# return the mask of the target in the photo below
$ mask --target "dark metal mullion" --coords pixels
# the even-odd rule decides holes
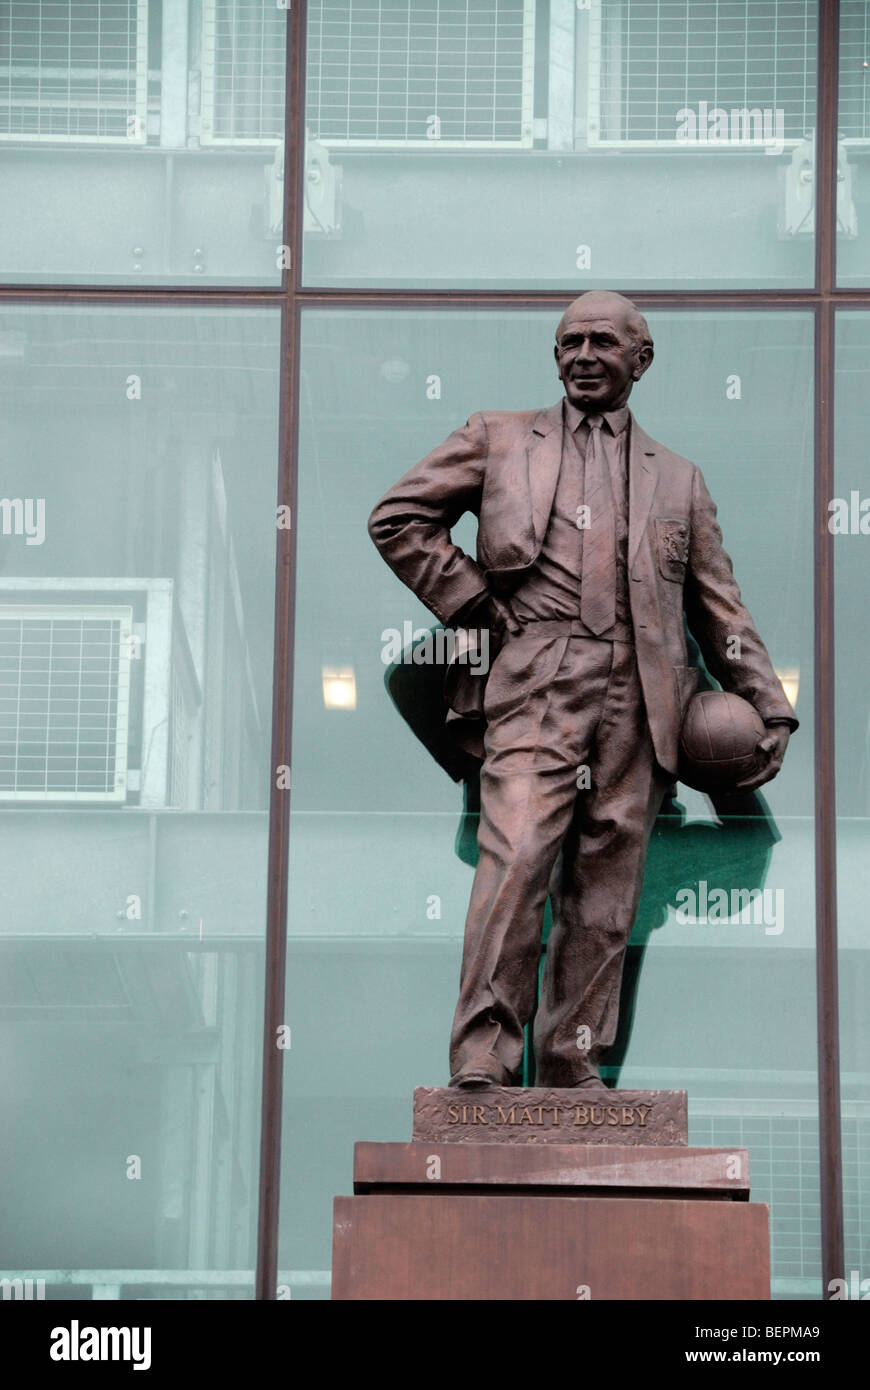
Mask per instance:
[[[0,285],[0,302],[71,304],[89,303],[166,304],[240,306],[275,306],[285,302],[286,292],[280,288],[223,286],[200,289],[190,285],[166,286],[43,285]],[[312,287],[295,291],[295,297],[307,306],[372,307],[411,307],[422,304],[432,306],[503,309],[519,307],[564,308],[567,301],[584,292],[584,286],[576,285],[560,291],[506,290],[361,289],[352,287]],[[698,289],[657,290],[649,287],[619,287],[618,292],[633,299],[643,298],[651,307],[735,307],[806,308],[819,303],[819,296],[813,288],[787,290],[767,289],[718,291]],[[870,287],[840,287],[826,296],[839,307],[867,308],[870,301]]]
[[[564,309],[567,303],[590,288],[594,290],[602,287],[576,285],[562,291],[508,290],[497,291],[475,290],[416,290],[412,289],[378,290],[347,288],[310,288],[298,292],[298,297],[307,307],[376,308],[412,308],[422,306],[430,308],[505,309],[519,308]],[[651,308],[737,308],[805,309],[814,307],[819,299],[814,289],[778,290],[774,289],[714,291],[708,290],[662,290],[616,286],[617,291],[636,302],[642,300]],[[862,304],[870,300],[870,290],[856,292]]]
[[[433,307],[504,310],[519,308],[561,308],[584,289],[579,285],[555,290],[469,290],[322,288],[299,288],[219,286],[201,288],[190,286],[32,285],[0,285],[0,303],[104,304],[245,307],[277,307],[287,302],[288,294],[304,307],[372,308]],[[841,308],[870,309],[870,287],[835,288],[821,296],[815,288],[734,290],[723,291],[688,289],[658,290],[647,287],[621,287],[618,292],[651,308],[708,309],[814,309],[822,298]]]
[[[834,370],[838,132],[837,128],[839,0],[819,0],[818,84],[816,130],[816,287],[817,291],[815,368],[814,605],[815,884],[820,1181],[822,1250],[822,1298],[826,1297],[832,1280],[844,1277],[844,1243],[838,987],[834,698],[835,693],[834,578],[833,538],[828,530],[828,503],[834,495]]]
[[[299,372],[299,316],[294,294],[295,268],[301,252],[302,196],[305,164],[303,104],[305,47],[305,3],[297,0],[288,14],[286,70],[284,240],[291,250],[291,268],[282,275],[283,288],[280,385],[278,506],[289,506],[291,526],[276,529],[276,566],[267,890],[260,1166],[255,1298],[273,1301],[277,1296],[280,1179],[284,1049],[278,1046],[279,1029],[284,1025],[289,849],[290,790],[277,785],[277,768],[291,766],[292,718],[295,628],[296,545]]]
[[[469,289],[318,287],[212,285],[204,288],[189,284],[141,286],[97,284],[30,284],[0,285],[0,301],[71,303],[165,303],[241,305],[275,305],[285,302],[288,293],[309,306],[326,305],[380,307],[426,304],[474,308],[561,307],[586,289],[602,287],[574,284],[561,290],[509,289]],[[752,305],[801,308],[817,304],[819,296],[813,287],[789,289],[764,288],[743,290],[667,289],[627,286],[617,291],[633,299],[643,297],[649,304],[659,306],[744,307]],[[847,305],[850,301],[865,307],[870,299],[870,288],[852,287],[832,291],[832,298]]]
[[[174,287],[158,286],[143,287],[86,285],[76,286],[31,285],[0,286],[0,302],[48,303],[60,305],[101,304],[124,304],[135,307],[145,304],[238,307],[255,306],[275,307],[283,303],[285,297],[279,287],[240,288],[215,286],[209,289],[200,289],[187,285]]]

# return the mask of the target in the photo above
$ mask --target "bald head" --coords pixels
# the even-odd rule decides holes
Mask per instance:
[[[629,333],[637,345],[647,345],[652,349],[653,343],[646,320],[631,300],[613,291],[593,290],[577,298],[568,306],[557,327],[555,339],[559,342],[566,325],[577,320],[592,318],[609,319]]]
[[[631,301],[615,292],[596,290],[584,294],[570,304],[557,326],[555,353],[558,372],[569,401],[584,412],[597,413],[618,409],[626,403],[634,384],[642,375],[653,359],[653,342],[645,319]]]

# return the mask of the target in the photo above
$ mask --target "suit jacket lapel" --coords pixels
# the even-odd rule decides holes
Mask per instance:
[[[561,465],[563,436],[562,404],[560,400],[555,405],[540,413],[534,422],[532,438],[527,449],[528,486],[535,543],[535,559],[540,550],[549,521]]]
[[[535,418],[526,445],[510,450],[504,458],[498,474],[498,485],[490,491],[487,502],[485,536],[480,539],[480,554],[489,573],[511,574],[527,570],[537,559],[549,519],[561,461],[562,433],[562,415],[560,402],[555,406],[540,412]]]
[[[634,417],[630,415],[629,470],[629,530],[628,563],[630,569],[634,562],[648,519],[658,479],[655,442],[637,424]]]

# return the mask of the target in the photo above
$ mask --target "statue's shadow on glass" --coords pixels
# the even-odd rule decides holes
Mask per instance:
[[[708,797],[719,823],[687,822],[685,808],[673,794],[666,797],[655,825],[647,853],[642,894],[625,962],[616,1040],[602,1060],[602,1074],[608,1087],[617,1087],[632,1035],[639,984],[650,938],[669,918],[669,908],[679,906],[678,896],[688,890],[697,903],[700,883],[705,882],[708,902],[719,889],[729,894],[763,891],[774,846],[781,838],[766,801],[757,791],[740,795]],[[463,805],[455,840],[457,858],[473,868],[478,863],[477,829],[480,806],[479,762],[456,747],[444,725],[443,666],[413,660],[415,650],[422,652],[428,647],[426,639],[405,650],[402,661],[386,669],[385,684],[392,701],[415,735],[450,777],[463,785]],[[524,1085],[534,1085],[534,1057],[527,1043],[523,1072]],[[552,918],[548,902],[542,926],[542,965]],[[710,684],[702,674],[701,685]]]

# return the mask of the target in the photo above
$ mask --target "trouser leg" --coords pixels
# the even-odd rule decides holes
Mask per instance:
[[[551,886],[553,916],[535,1028],[535,1050],[538,1084],[571,1086],[596,1075],[601,1054],[615,1041],[624,958],[638,908],[649,837],[663,796],[670,780],[656,764],[647,725],[634,652],[630,647],[616,643],[612,675],[589,766],[591,787],[580,794]]]
[[[469,1063],[501,1067],[512,1077],[519,1070],[523,1051],[523,1029],[534,1008],[543,914],[553,865],[571,821],[577,795],[577,769],[587,756],[602,707],[610,671],[611,645],[585,641],[582,659],[577,640],[566,637],[544,640],[527,633],[511,640],[499,655],[487,684],[486,756],[481,775],[481,808],[478,838],[479,854],[467,919],[459,997],[451,1040],[451,1072]]]

